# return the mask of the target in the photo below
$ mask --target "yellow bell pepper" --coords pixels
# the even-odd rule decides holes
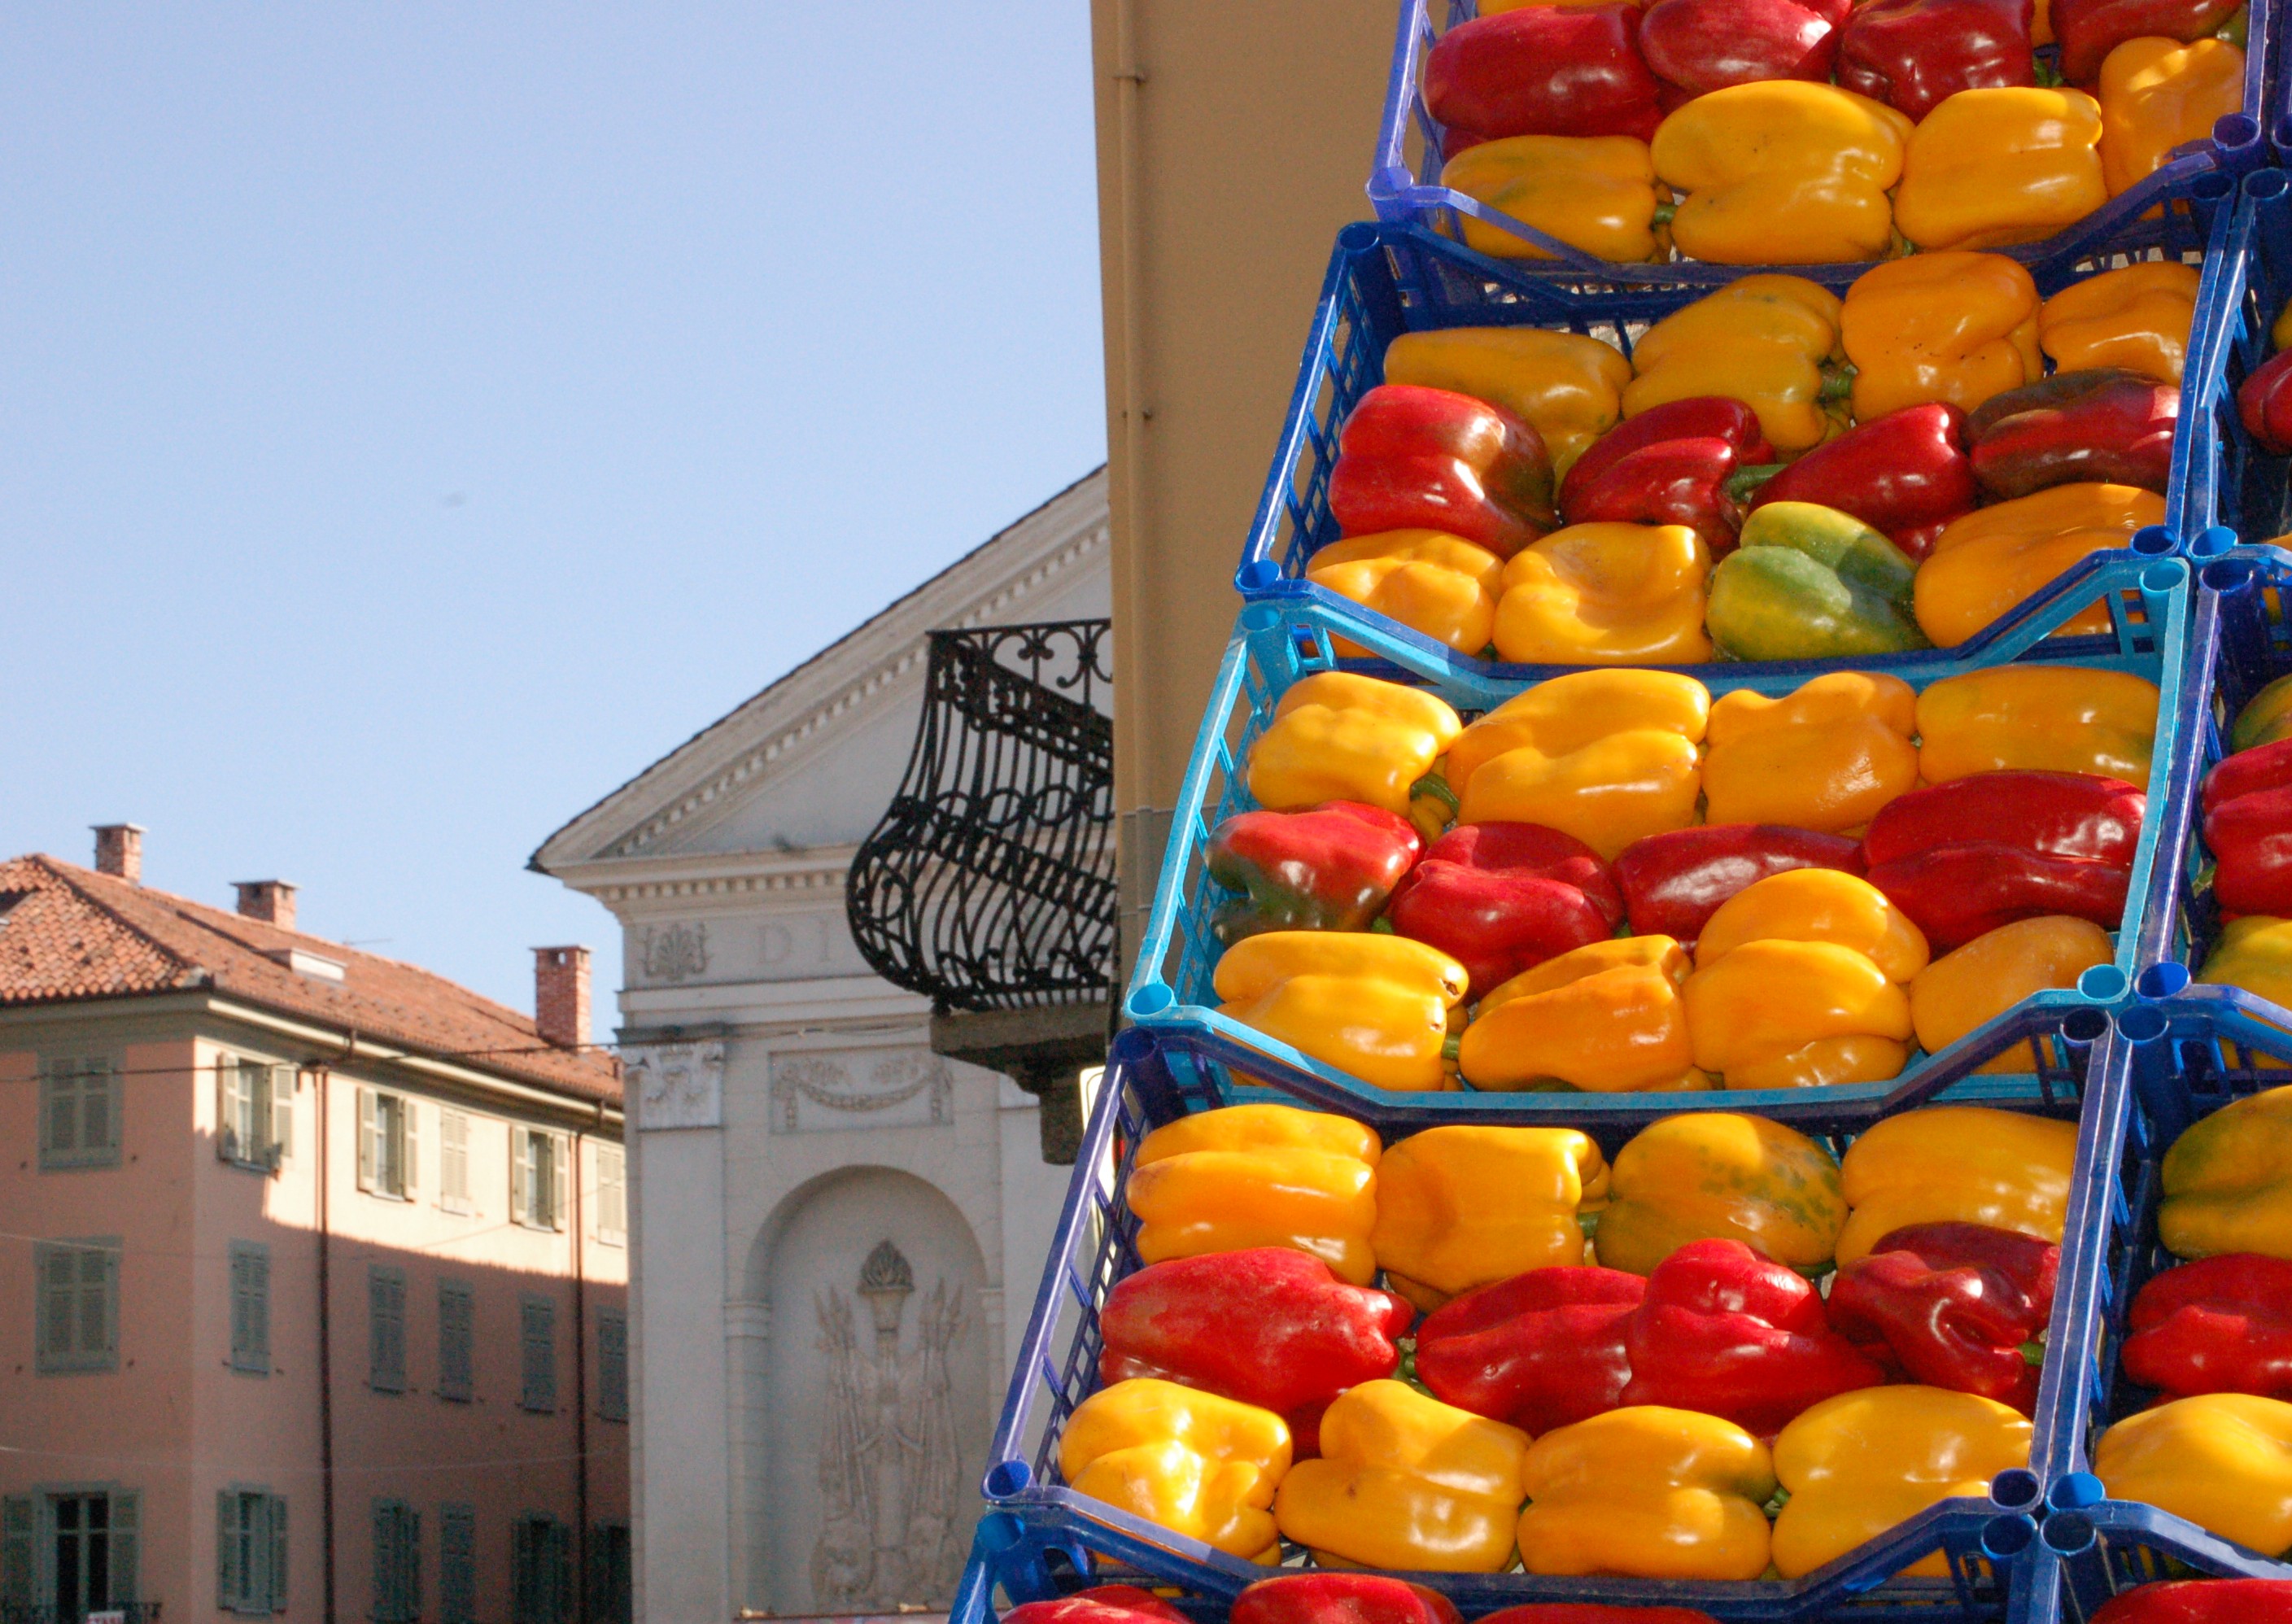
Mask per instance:
[[[1634,378],[1621,396],[1626,418],[1677,400],[1715,395],[1735,399],[1754,408],[1766,438],[1787,456],[1811,448],[1838,431],[1825,405],[1829,366],[1838,359],[1841,302],[1836,295],[1805,279],[1776,273],[1747,276],[1667,316],[1643,334],[1633,348]]]
[[[2210,37],[2186,44],[2165,36],[2129,38],[2112,49],[2102,65],[2098,86],[2103,128],[2100,147],[2107,190],[2114,198],[2163,166],[2174,147],[2211,136],[2216,120],[2242,108],[2245,53],[2229,41]]]
[[[1447,704],[1427,692],[1347,672],[1313,674],[1292,686],[1277,707],[1273,720],[1251,748],[1247,769],[1249,791],[1261,806],[1274,810],[1302,810],[1332,799],[1351,799],[1407,815],[1411,787],[1462,732],[1462,722]]]
[[[1648,935],[1599,941],[1569,951],[1507,980],[1482,998],[1461,1042],[1460,1070],[1477,1088],[1511,1090],[1562,1087],[1590,1092],[1624,1092],[1703,1087],[1707,1081],[1694,1071],[1685,1011],[1679,994],[1691,966],[1678,942],[1667,936]]]
[[[2292,1259],[2292,1087],[2277,1087],[2233,1102],[2191,1124],[2167,1151],[2160,1169],[2159,1238],[2168,1251],[2187,1259],[2242,1251]]]
[[[2113,1499],[2148,1503],[2272,1558],[2292,1550],[2292,1404],[2257,1395],[2222,1393],[2183,1398],[2135,1414],[2110,1427],[2094,1444],[2092,1465]]]
[[[1675,674],[1618,669],[1573,674],[1540,684],[1482,717],[1449,752],[1449,783],[1458,791],[1460,822],[1530,821],[1574,835],[1610,860],[1634,839],[1694,823],[1702,776],[1696,742],[1702,735],[1710,701],[1700,683]]]
[[[1183,1116],[1150,1132],[1140,1143],[1126,1186],[1126,1201],[1142,1223],[1137,1245],[1143,1262],[1271,1246],[1308,1252],[1354,1285],[1368,1285],[1376,1271],[1370,1235],[1376,1218],[1376,1173],[1382,1146],[1375,1133],[1352,1119],[1269,1103],[1235,1106]]]
[[[1554,134],[1529,134],[1487,141],[1468,149],[1445,163],[1441,183],[1585,252],[1618,263],[1643,263],[1662,257],[1662,241],[1653,222],[1657,206],[1655,174],[1647,143],[1629,136],[1577,137]],[[1460,217],[1467,246],[1493,257],[1549,260],[1553,255],[1526,239],[1465,214]]]
[[[1415,1571],[1497,1572],[1511,1563],[1527,1433],[1449,1405],[1394,1379],[1376,1379],[1352,1387],[1332,1402],[1320,1423],[1320,1458],[1299,1463],[1281,1483],[1276,1511],[1281,1534],[1314,1552],[1325,1563]]]
[[[1917,697],[1908,684],[1891,675],[1836,671],[1815,677],[1780,699],[1740,689],[1713,702],[1707,729],[1703,780],[1708,823],[1771,822],[1825,832],[1857,832],[1888,802],[1916,786],[1918,754],[1912,743]]]
[[[1989,248],[2039,240],[2077,222],[2106,203],[2109,194],[2098,149],[2102,131],[2102,106],[2091,96],[2076,89],[2018,86],[1960,90],[1928,112],[1909,141],[1894,207],[1894,221],[1909,241],[1927,251]]]
[[[2165,497],[2145,489],[2098,482],[2070,482],[1969,512],[1943,528],[1917,573],[1913,587],[1914,611],[1921,628],[1938,647],[1957,647],[2029,600],[2061,574],[2094,553],[2127,547],[2138,529],[2165,522]],[[2106,633],[2112,625],[2106,607],[2096,601],[2062,626],[2053,635]]]
[[[1309,559],[1304,578],[1388,617],[1457,651],[1477,655],[1488,647],[1495,623],[1497,598],[1505,563],[1497,555],[1460,537],[1430,529],[1408,529],[1346,538],[1321,548]],[[1346,640],[1336,639],[1340,657],[1366,652]]]
[[[1671,223],[1674,240],[1683,255],[1721,263],[1829,263],[1879,259],[1891,246],[1893,219],[1886,193],[1903,176],[1906,146],[1913,141],[1911,120],[1885,105],[1828,85],[1780,78],[1731,85],[1694,98],[1663,120],[1650,146],[1657,176],[1683,196]]]
[[[1898,1074],[1908,1059],[1911,1007],[1901,986],[1925,966],[1928,951],[1922,933],[1885,896],[1861,878],[1834,870],[1804,869],[1771,876],[1731,898],[1715,913],[1697,944],[1697,971],[1683,993],[1698,1065],[1721,1073],[1723,1087],[1736,1088],[1799,1087],[1885,1080]]]
[[[1287,1423],[1271,1411],[1156,1378],[1126,1379],[1093,1394],[1073,1410],[1060,1438],[1060,1473],[1072,1489],[1239,1557],[1264,1558],[1279,1550],[1273,1509],[1276,1491],[1291,1466],[1292,1440]]]
[[[1703,626],[1706,585],[1712,566],[1706,542],[1688,526],[1594,522],[1565,527],[1533,543],[1502,566],[1492,628],[1497,650],[1506,661],[1554,664],[1696,663],[1710,659],[1713,649]]]
[[[1456,1295],[1531,1269],[1582,1263],[1585,1245],[1578,1208],[1604,1203],[1610,1173],[1600,1149],[1587,1135],[1571,1129],[1461,1125],[1428,1128],[1387,1151],[1379,1167],[1373,1248],[1391,1286],[1428,1312]]]
[[[1305,930],[1264,932],[1233,944],[1219,959],[1212,979],[1222,1013],[1378,1087],[1418,1091],[1441,1088],[1446,1079],[1442,1054],[1451,1010],[1468,990],[1465,967],[1441,950],[1397,934]]]
[[[1619,420],[1621,392],[1631,377],[1630,363],[1613,346],[1581,335],[1518,327],[1459,328],[1403,334],[1388,344],[1384,359],[1384,382],[1447,389],[1486,400],[1511,410],[1537,430],[1552,456],[1555,478],[1562,477],[1586,446]]]
[[[1772,1459],[1766,1446],[1739,1426],[1715,1416],[1658,1406],[1628,1406],[1550,1432],[1528,1450],[1522,1481],[1529,1502],[1520,1518],[1517,1544],[1527,1571],[1543,1575],[1618,1575],[1672,1580],[1752,1580],[1768,1568],[1771,1535],[1763,1507],[1777,1488]]]
[[[2074,988],[2085,970],[2112,962],[2114,953],[2106,932],[2088,920],[2063,916],[2047,916],[2013,923],[1983,933],[1930,965],[1910,985],[1909,1009],[1919,1043],[1928,1054],[1936,1054],[2039,990]],[[2034,1071],[2038,1062],[2030,1044],[2016,1044],[1978,1068],[1985,1074]]]
[[[2231,728],[2227,749],[2236,754],[2292,736],[2292,677],[2280,677],[2264,685],[2239,709]]]
[[[2045,374],[2038,345],[2038,295],[2027,268],[2006,255],[1969,253],[1922,254],[1876,266],[1850,286],[1841,314],[1841,335],[1845,353],[1857,369],[1852,391],[1854,416],[1862,424],[1908,406],[1943,400],[1970,411],[1992,396],[2035,381]]]
[[[2195,979],[2201,983],[2237,987],[2277,1005],[2292,1004],[2292,919],[2250,914],[2226,923]]]
[[[2118,367],[2175,384],[2181,381],[2200,276],[2198,267],[2176,262],[2144,262],[2099,274],[2069,286],[2045,302],[2038,313],[2038,342],[2062,372]]]
[[[1599,1218],[1594,1243],[1601,1264],[1645,1275],[1681,1245],[1708,1237],[1741,1240],[1775,1260],[1809,1273],[1828,1265],[1847,1212],[1838,1164],[1822,1144],[1769,1119],[1743,1114],[1710,1112],[1669,1117],[1647,1127],[1625,1145],[1610,1168],[1610,1203]]]
[[[1883,1119],[1855,1138],[1841,1165],[1844,1197],[1851,1211],[1837,1240],[1836,1259],[1842,1267],[1867,1255],[1876,1241],[1905,1225],[1947,1222],[1973,1223],[2061,1241],[2078,1135],[2077,1123],[1979,1106],[1940,1105],[1919,1108]]]
[[[2030,1420],[2006,1404],[1969,1393],[1909,1385],[1869,1387],[1840,1394],[1802,1411],[1779,1435],[1772,1449],[1776,1476],[1789,1498],[1773,1525],[1772,1555],[1776,1569],[1788,1580],[1811,1572],[1943,1500],[1955,1498],[1987,1500],[1989,1481],[1998,1472],[2028,1465],[2033,1429]],[[1945,1574],[1947,1560],[1938,1552],[1907,1569],[1912,1574]]]
[[[2071,772],[2148,783],[2159,700],[2157,685],[2131,674],[2046,664],[2001,666],[1941,680],[1920,693],[1917,707],[1921,778],[1933,785],[1975,772],[2010,769]]]

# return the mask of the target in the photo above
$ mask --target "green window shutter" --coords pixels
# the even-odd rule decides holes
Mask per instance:
[[[288,1570],[287,1501],[282,1497],[270,1497],[268,1501],[270,1525],[270,1557],[268,1610],[274,1612],[286,1611],[288,1599],[287,1578]]]
[[[398,1193],[411,1199],[417,1191],[419,1162],[418,1114],[416,1100],[402,1095],[399,1102],[399,1117],[401,1137],[400,1184]]]
[[[401,1507],[401,1513],[404,1614],[407,1620],[417,1620],[421,1609],[420,1514],[409,1507]]]
[[[271,1555],[270,1498],[263,1494],[246,1494],[239,1497],[246,1529],[246,1570],[242,1576],[241,1610],[249,1612],[267,1612]]]
[[[33,1602],[34,1502],[29,1496],[12,1496],[0,1501],[0,1604],[29,1609]]]
[[[399,1618],[395,1591],[396,1566],[394,1548],[396,1530],[395,1507],[388,1501],[375,1500],[371,1511],[372,1577],[373,1597],[372,1616],[380,1624],[390,1624]]]
[[[510,1163],[509,1181],[510,1188],[511,1219],[512,1223],[524,1224],[529,1218],[528,1192],[529,1180],[532,1135],[522,1127],[512,1126],[509,1131]]]
[[[551,1528],[554,1586],[553,1624],[573,1624],[577,1604],[575,1588],[575,1563],[571,1528],[561,1522],[553,1522]]]
[[[270,1373],[269,1248],[258,1243],[235,1242],[230,1244],[232,1369],[246,1373],[266,1374]]]
[[[551,1134],[546,1141],[549,1149],[551,1170],[551,1227],[561,1232],[566,1228],[570,1209],[569,1186],[571,1171],[570,1142],[569,1136]]]
[[[79,1253],[80,1301],[79,1343],[76,1352],[91,1363],[116,1353],[117,1252],[110,1246],[89,1246]]]
[[[377,1100],[374,1090],[362,1087],[357,1093],[358,1120],[357,1184],[361,1191],[375,1190],[378,1174]]]
[[[599,1366],[599,1413],[603,1419],[627,1420],[628,1417],[627,1319],[623,1312],[601,1308],[598,1314],[597,1338]]]
[[[52,1062],[43,1071],[42,1151],[46,1156],[65,1155],[77,1150],[78,1143],[77,1071],[73,1062]]]
[[[376,1264],[369,1268],[370,1386],[377,1391],[403,1392],[406,1386],[405,1352],[404,1274],[397,1269]]]
[[[139,1597],[140,1567],[140,1493],[131,1491],[113,1491],[109,1496],[109,1562],[110,1599],[115,1605],[134,1603]]]
[[[521,1408],[547,1414],[555,1410],[554,1303],[546,1298],[529,1296],[521,1301]]]
[[[474,1507],[469,1505],[449,1503],[440,1507],[440,1624],[476,1624],[476,1543]]]
[[[529,1519],[521,1518],[512,1524],[512,1624],[535,1624],[534,1599],[535,1588],[534,1523]]]
[[[238,1161],[252,1154],[254,1147],[245,1142],[245,1129],[250,1114],[247,1092],[251,1076],[251,1069],[227,1056],[217,1058],[219,1093],[216,1144],[220,1159]]]
[[[451,1281],[440,1281],[439,1289],[440,1353],[438,1390],[440,1397],[466,1401],[473,1396],[474,1294],[467,1285]]]
[[[107,1152],[117,1152],[120,1144],[120,1080],[109,1059],[96,1059],[85,1062],[82,1082],[81,1114],[82,1150],[99,1158]]]
[[[43,1245],[36,1248],[39,1294],[37,1305],[39,1353],[43,1365],[69,1363],[77,1338],[75,1325],[77,1260],[69,1248]]]
[[[271,1135],[274,1164],[284,1161],[292,1152],[296,1070],[293,1065],[281,1063],[272,1066],[270,1072],[271,1107],[269,1127]]]
[[[244,1580],[239,1563],[240,1544],[240,1498],[235,1491],[218,1491],[216,1517],[217,1537],[217,1606],[224,1610],[234,1609],[242,1597]]]

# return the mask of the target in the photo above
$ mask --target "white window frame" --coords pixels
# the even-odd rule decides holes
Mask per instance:
[[[418,1187],[419,1148],[417,1103],[416,1096],[400,1092],[361,1086],[358,1090],[358,1187],[364,1192],[390,1200],[414,1200]]]
[[[470,1112],[441,1106],[439,1119],[440,1158],[439,1205],[441,1210],[462,1216],[473,1216],[478,1212],[471,1176],[472,1168],[471,1143],[475,1119]]]
[[[276,1173],[291,1152],[293,1114],[297,1069],[293,1064],[223,1052],[216,1059],[217,1117],[215,1140],[218,1159],[252,1171]]]
[[[217,1604],[220,1611],[237,1615],[263,1616],[286,1611],[287,1604],[287,1515],[286,1500],[262,1486],[233,1483],[217,1492]]]
[[[551,1232],[564,1231],[569,1206],[569,1136],[558,1131],[512,1124],[509,1135],[512,1222],[523,1228]],[[539,1208],[545,1200],[548,1204],[545,1211]]]

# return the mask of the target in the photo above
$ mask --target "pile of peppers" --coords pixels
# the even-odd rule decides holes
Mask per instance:
[[[1881,1081],[1900,1074],[1916,1047],[1937,1054],[2039,990],[2067,987],[2111,957],[2143,824],[2159,691],[2128,674],[2034,663],[1949,676],[1918,692],[1891,675],[1828,672],[1783,697],[1710,691],[1682,674],[1616,668],[1572,673],[1535,686],[1467,725],[1432,694],[1346,671],[1313,675],[1287,691],[1247,757],[1252,809],[1220,823],[1207,843],[1207,868],[1222,895],[1207,921],[1223,950],[1212,974],[1223,1014],[1377,1088],[1626,1092],[1814,1086]],[[2032,1070],[2026,1044],[1986,1059],[1990,1071]]]
[[[1451,28],[1426,55],[1422,85],[1425,109],[1442,128],[1442,184],[1576,249],[1625,263],[1682,257],[1721,263],[1838,263],[2033,242],[2067,228],[2159,170],[2183,143],[2211,138],[2215,121],[2243,105],[2243,17],[2231,0],[1597,0],[1592,4],[1514,7]],[[1467,245],[1498,257],[1550,258],[1550,251],[1490,222],[1463,216]]]
[[[2161,523],[2199,271],[2182,263],[2144,263],[2102,272],[2041,300],[2027,270],[2006,255],[1949,250],[1878,264],[1840,296],[1793,275],[1750,274],[1664,318],[1624,355],[1597,337],[1501,327],[1405,334],[1387,346],[1384,381],[1362,396],[1340,430],[1328,501],[1340,536],[1307,560],[1305,578],[1452,649],[1521,663],[1586,665],[1871,657],[1966,642],[2092,554],[2127,547],[2136,530]],[[2247,386],[2248,413],[2275,411],[2292,433],[2292,396],[2274,406],[2277,373],[2263,368]],[[1504,12],[1488,24],[1535,15],[1579,28],[1617,4]],[[2099,603],[2085,607],[2059,634],[2109,630]]]
[[[2195,979],[2202,982],[2237,987],[2275,1004],[2292,1002],[2292,675],[2270,683],[2248,699],[2226,731],[2224,757],[2206,775],[2199,793],[2202,839],[2213,860],[2212,895],[2223,925]]]
[[[2074,1122],[1977,1106],[1931,1105],[1883,1119],[1844,1151],[1766,1119],[1720,1111],[1659,1119],[1606,1159],[1594,1140],[1569,1128],[1458,1125],[1424,1129],[1388,1145],[1356,1121],[1283,1105],[1247,1104],[1176,1118],[1138,1142],[1126,1186],[1142,1265],[1114,1285],[1101,1311],[1098,1388],[1071,1412],[1058,1440],[1060,1473],[1075,1489],[1237,1556],[1272,1563],[1285,1540],[1335,1568],[1592,1575],[1739,1580],[1808,1573],[1944,1498],[1982,1494],[1995,1472],[2024,1463],[2075,1155]],[[1382,1617],[1454,1619],[1388,1579],[1356,1599]],[[1281,1614],[1263,1586],[1235,1609]],[[1129,1597],[1092,1596],[1056,1605],[1134,1606]],[[1044,1624],[1116,1624],[1081,1612]]]

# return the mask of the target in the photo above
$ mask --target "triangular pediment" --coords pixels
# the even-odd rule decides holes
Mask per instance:
[[[786,852],[852,846],[874,826],[898,785],[919,721],[929,631],[1106,617],[1111,598],[1106,474],[1102,467],[1062,491],[687,740],[551,836],[534,854],[529,866],[579,885],[584,870],[746,852]]]

